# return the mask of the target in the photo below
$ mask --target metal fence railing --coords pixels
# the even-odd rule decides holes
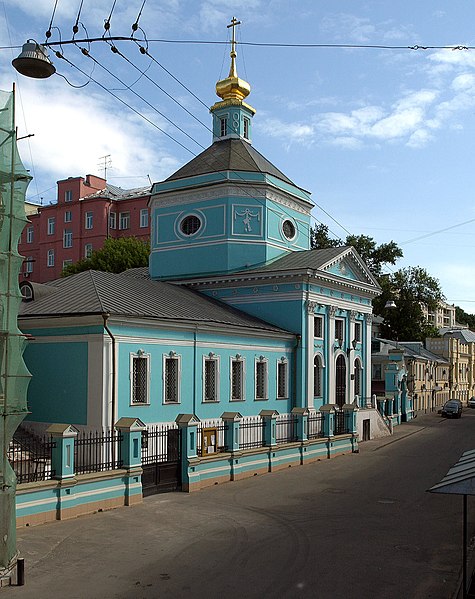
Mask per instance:
[[[76,474],[83,474],[95,472],[99,472],[116,469],[121,467],[122,463],[120,459],[119,446],[122,436],[119,432],[115,431],[109,432],[94,432],[81,432],[75,440],[74,451],[74,469]]]
[[[297,416],[289,415],[276,419],[276,440],[277,444],[289,443],[297,441]]]
[[[51,440],[51,436],[38,437],[31,434],[22,433],[14,436],[7,451],[7,457],[16,475],[18,484],[48,480],[54,477],[55,473],[51,468],[52,460],[52,451],[55,446],[55,442]]]
[[[244,420],[240,423],[240,437],[239,448],[242,449],[258,448],[264,446],[265,436],[264,438],[265,421],[259,416],[251,417]]]
[[[337,435],[345,434],[347,433],[347,429],[345,421],[345,412],[341,411],[336,411],[335,413],[335,417],[334,434]]]
[[[319,413],[313,414],[308,416],[308,439],[311,439],[323,437],[323,414],[318,412]]]
[[[160,463],[176,461],[180,458],[180,430],[174,425],[157,425],[149,427],[142,432],[142,445],[141,449],[142,465],[146,465],[154,463]]]

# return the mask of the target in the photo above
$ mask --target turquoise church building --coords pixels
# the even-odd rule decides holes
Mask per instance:
[[[219,99],[211,108],[213,135],[212,145],[165,180],[153,185],[151,197],[151,248],[149,268],[131,270],[121,274],[90,271],[43,284],[22,282],[24,299],[19,326],[31,338],[24,359],[33,376],[28,390],[29,425],[41,431],[51,422],[64,422],[86,430],[111,429],[120,417],[136,418],[148,425],[174,422],[179,414],[192,414],[205,423],[218,422],[223,413],[238,413],[244,417],[255,416],[266,410],[288,415],[295,408],[305,408],[311,413],[328,404],[338,410],[349,403],[370,413],[372,300],[379,292],[379,286],[353,247],[310,250],[310,227],[313,205],[310,194],[291,180],[252,146],[252,123],[255,111],[246,101],[251,86],[237,76],[235,47],[232,43],[230,75],[215,85]]]

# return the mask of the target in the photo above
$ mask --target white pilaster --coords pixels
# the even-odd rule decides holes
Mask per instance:
[[[328,311],[328,339],[327,346],[329,349],[328,355],[329,357],[327,366],[328,378],[328,383],[327,387],[328,391],[327,403],[332,403],[333,405],[336,401],[336,385],[335,376],[336,376],[335,367],[335,317],[337,309],[336,306],[329,306]]]

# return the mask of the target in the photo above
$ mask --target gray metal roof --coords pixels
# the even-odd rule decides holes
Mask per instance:
[[[406,342],[389,340],[377,337],[373,338],[395,349],[403,349],[403,354],[406,358],[424,360],[434,362],[441,364],[447,364],[449,363],[445,358],[425,349],[422,342]],[[375,352],[376,355],[382,352]]]
[[[266,173],[274,176],[289,184],[294,185],[294,183],[276,167],[248,143],[240,139],[229,139],[215,142],[208,148],[174,173],[166,181],[170,181],[200,175],[224,171],[245,171]]]
[[[109,199],[122,200],[135,198],[149,195],[151,191],[151,186],[129,189],[124,189],[114,185],[107,183],[105,189],[99,190],[80,199],[90,199],[103,197]]]
[[[447,329],[443,328],[445,329],[441,329],[441,334],[445,337],[451,337],[460,339],[464,343],[475,343],[475,332],[474,332],[467,328],[462,328],[458,329],[452,328]]]
[[[291,252],[285,255],[263,265],[252,269],[246,270],[246,272],[265,272],[284,271],[308,269],[316,270],[320,268],[343,253],[343,251],[349,249],[346,247],[335,247],[337,248],[317,249]]]
[[[459,461],[453,466],[449,470],[442,480],[428,490],[430,492],[447,494],[470,495],[475,495],[475,450],[470,450],[463,453]]]
[[[35,285],[35,295],[32,301],[22,302],[20,309],[20,320],[28,317],[110,313],[115,315],[169,320],[179,322],[202,323],[240,327],[244,330],[254,329],[275,332],[288,332],[273,325],[214,300],[187,288],[163,282],[148,280],[140,277],[96,271],[87,271],[40,285]],[[49,293],[38,293],[39,288],[47,288]]]

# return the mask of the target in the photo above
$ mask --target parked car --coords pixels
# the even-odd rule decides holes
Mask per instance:
[[[468,401],[467,403],[468,407],[473,408],[475,408],[475,397],[471,397]]]
[[[441,415],[447,417],[460,418],[462,414],[462,405],[460,401],[456,399],[454,399],[446,402],[441,411]]]

